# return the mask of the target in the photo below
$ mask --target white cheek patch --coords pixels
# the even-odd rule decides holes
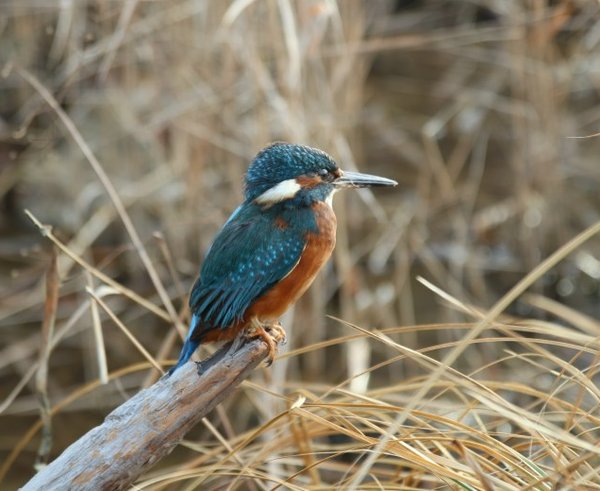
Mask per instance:
[[[294,197],[301,188],[300,184],[294,179],[289,179],[279,183],[266,191],[256,198],[255,202],[262,205],[271,205]]]

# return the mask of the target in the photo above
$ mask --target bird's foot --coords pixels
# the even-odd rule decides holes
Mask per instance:
[[[249,339],[260,338],[268,345],[268,355],[266,361],[266,366],[271,366],[277,352],[277,345],[280,343],[285,344],[286,340],[286,335],[282,326],[278,323],[265,325],[261,324],[257,319],[252,319],[250,328],[247,332],[247,336]]]
[[[275,323],[265,326],[266,331],[268,332],[278,345],[279,344],[283,345],[287,344],[287,336],[285,331],[283,327],[280,323]]]

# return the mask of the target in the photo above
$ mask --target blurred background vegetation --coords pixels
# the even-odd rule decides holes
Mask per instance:
[[[201,427],[143,482],[152,489],[271,489],[281,479],[292,489],[349,487],[363,469],[362,489],[525,489],[598,489],[600,395],[597,391],[600,325],[600,238],[594,237],[547,272],[475,341],[463,339],[485,311],[547,256],[600,218],[600,104],[600,4],[594,0],[236,0],[110,1],[5,0],[0,8],[0,368],[0,453],[2,489],[13,489],[32,476],[34,462],[53,457],[158,374],[88,291],[93,291],[152,356],[167,366],[177,354],[188,317],[186,296],[214,234],[241,200],[243,175],[255,152],[276,139],[308,144],[330,152],[342,166],[397,179],[399,189],[337,194],[338,243],[332,262],[284,321],[290,342],[271,369],[262,369],[210,419],[215,428]],[[458,345],[461,351],[452,365],[464,378],[434,374],[434,363]],[[24,213],[27,208],[68,250],[59,252],[54,274],[52,245]],[[371,452],[389,428],[403,443],[378,454]],[[416,280],[420,275],[460,302],[448,302]],[[387,335],[387,344],[326,315]],[[105,173],[123,206],[121,214],[100,175]],[[418,390],[432,373],[430,390],[421,395]],[[288,410],[301,393],[305,408]],[[289,410],[288,417],[266,426],[273,416]],[[391,423],[408,408],[400,430]],[[91,266],[118,283],[108,285]],[[40,416],[49,436],[40,440]],[[152,302],[152,310],[129,292]],[[367,470],[367,455],[379,456]]]

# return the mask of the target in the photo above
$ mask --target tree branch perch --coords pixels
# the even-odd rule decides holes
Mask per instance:
[[[185,434],[236,388],[267,355],[268,348],[262,340],[254,339],[246,342],[235,351],[231,349],[231,343],[225,346],[209,359],[202,362],[202,373],[198,376],[196,364],[188,363],[180,368],[170,377],[163,377],[151,387],[143,390],[109,414],[101,425],[91,430],[70,446],[56,459],[32,478],[22,489],[26,491],[40,490],[124,490],[139,476],[172,450]]]

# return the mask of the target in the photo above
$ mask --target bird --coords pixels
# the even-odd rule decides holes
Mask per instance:
[[[276,142],[262,149],[251,162],[245,176],[244,201],[231,215],[214,239],[206,254],[199,276],[193,286],[189,299],[191,318],[188,333],[176,365],[169,370],[170,375],[189,360],[201,343],[234,340],[241,334],[248,338],[261,338],[268,346],[267,365],[273,362],[279,342],[285,342],[285,332],[278,320],[306,291],[331,255],[336,241],[336,217],[332,208],[332,197],[339,189],[378,186],[397,186],[397,181],[377,176],[341,170],[333,158],[323,151],[307,146],[283,142]]]

